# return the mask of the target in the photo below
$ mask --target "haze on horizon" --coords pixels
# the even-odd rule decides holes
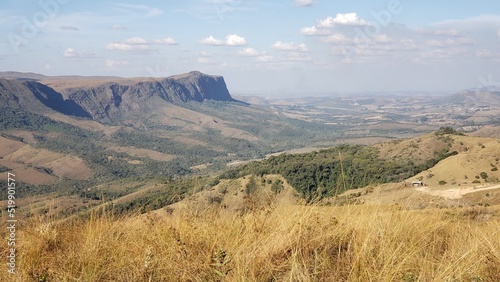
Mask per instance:
[[[287,0],[283,1],[239,0],[133,1],[17,0],[7,0],[0,3],[0,71],[34,72],[49,75],[71,75],[141,77],[169,76],[194,70],[223,76],[232,94],[300,95],[341,91],[354,92],[372,92],[402,90],[431,91],[456,91],[469,88],[493,85],[500,86],[500,5],[492,1],[443,1],[379,0],[366,2],[313,0]]]

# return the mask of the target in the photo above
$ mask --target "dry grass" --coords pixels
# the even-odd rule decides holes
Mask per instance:
[[[151,214],[135,217],[114,219],[108,215],[98,216],[79,222],[56,224],[39,218],[25,224],[17,234],[18,245],[17,275],[8,277],[6,270],[0,272],[0,281],[7,281],[11,277],[15,281],[500,281],[500,223],[492,208],[470,209],[409,211],[380,206],[321,207],[317,206],[280,206],[238,214],[215,208],[196,213],[191,209],[177,210],[163,215]],[[6,261],[7,248],[5,239],[2,245],[1,260]]]

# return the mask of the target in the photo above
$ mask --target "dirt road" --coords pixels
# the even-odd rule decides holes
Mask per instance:
[[[467,194],[487,190],[500,189],[500,185],[483,185],[463,187],[459,186],[447,187],[443,188],[439,187],[427,187],[429,186],[415,188],[415,190],[431,195],[436,196],[442,197],[446,199],[458,199]]]

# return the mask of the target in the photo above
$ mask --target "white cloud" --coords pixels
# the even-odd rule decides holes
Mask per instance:
[[[259,55],[258,51],[253,48],[246,48],[244,49],[239,51],[238,54],[242,56],[248,56],[252,57],[257,56]]]
[[[392,42],[392,39],[388,36],[385,34],[375,34],[373,37],[374,41],[378,43],[388,43]]]
[[[138,37],[134,37],[127,39],[123,41],[125,44],[136,45],[140,45],[147,44],[147,41],[145,39]]]
[[[268,63],[274,61],[274,57],[273,57],[269,55],[262,55],[257,57],[257,61],[264,63]]]
[[[460,34],[459,30],[455,28],[445,29],[428,30],[421,28],[416,28],[414,31],[419,34],[429,35],[444,36],[460,36]]]
[[[307,36],[323,36],[330,35],[331,33],[331,31],[327,29],[320,29],[315,26],[311,26],[313,27],[305,27],[301,29],[301,34]]]
[[[301,7],[307,7],[311,6],[316,2],[313,0],[295,0],[295,5]]]
[[[497,36],[500,37],[500,27],[497,32]]]
[[[120,24],[115,24],[110,28],[113,30],[125,30],[126,28],[126,27]]]
[[[308,52],[309,50],[307,46],[303,43],[299,44],[293,43],[295,42],[284,43],[280,41],[278,41],[273,44],[273,48],[276,50],[283,51],[289,51],[304,52]]]
[[[212,62],[209,58],[205,57],[199,57],[197,60],[198,63],[205,64],[212,64]]]
[[[53,68],[53,66],[51,64],[47,63],[45,63],[43,67],[45,70],[52,70]]]
[[[163,10],[156,8],[140,4],[134,4],[116,3],[115,6],[116,6],[118,10],[124,11],[130,13],[136,14],[136,12],[140,12],[143,16],[148,17],[154,17],[163,14]]]
[[[168,37],[161,39],[156,39],[149,41],[140,37],[132,37],[125,40],[121,42],[114,42],[107,44],[105,48],[108,50],[115,50],[123,52],[146,52],[153,51],[156,50],[150,46],[153,45],[174,45],[178,44],[172,37]]]
[[[74,57],[78,54],[77,53],[73,48],[67,48],[64,52],[63,56],[66,57]]]
[[[113,42],[115,43],[110,43],[106,45],[106,49],[109,50],[115,50],[125,52],[146,52],[154,50],[148,45],[144,44],[137,44],[121,43]]]
[[[223,40],[215,39],[211,34],[209,37],[205,38],[200,41],[201,44],[208,45],[217,46],[224,45],[224,41]]]
[[[199,58],[200,57],[207,58],[212,57],[212,54],[208,52],[204,51],[202,51],[198,53]]]
[[[459,46],[475,45],[476,43],[475,39],[463,37],[462,38],[454,39],[448,38],[444,40],[440,40],[432,39],[427,41],[425,45],[432,47],[439,47],[456,46],[461,45]]]
[[[98,58],[99,56],[98,54],[94,52],[84,51],[79,52],[74,49],[70,47],[68,48],[66,48],[63,54],[63,57],[68,58]]]
[[[401,39],[399,42],[398,46],[403,50],[414,50],[418,48],[414,40],[410,39]]]
[[[235,34],[231,34],[226,36],[226,45],[231,46],[243,46],[247,44],[245,38],[239,36]]]
[[[316,26],[320,28],[328,28],[332,27],[336,25],[359,26],[363,26],[370,25],[370,23],[364,20],[359,18],[356,13],[350,13],[344,14],[338,13],[335,18],[331,17],[326,17],[328,18],[318,21],[318,22]]]
[[[217,39],[215,38],[211,35],[208,37],[201,40],[200,43],[205,45],[220,46],[243,46],[247,44],[245,38],[240,36],[236,34],[228,34],[224,40]]]
[[[475,57],[484,58],[490,58],[494,56],[494,54],[489,50],[477,50],[475,54],[477,56]]]
[[[170,37],[165,37],[167,38],[160,39],[156,39],[153,41],[155,44],[166,45],[176,45],[178,44],[174,39]]]
[[[348,37],[341,33],[336,33],[329,36],[322,38],[322,40],[321,41],[330,43],[339,44],[348,44],[352,43],[352,40],[348,38]]]
[[[425,51],[421,53],[421,58],[424,59],[448,59],[454,56],[462,55],[463,54],[467,52],[467,50],[463,48],[452,48],[450,49],[438,49]]]
[[[129,65],[129,62],[127,61],[122,61],[107,59],[105,63],[105,66],[110,68],[121,67]]]

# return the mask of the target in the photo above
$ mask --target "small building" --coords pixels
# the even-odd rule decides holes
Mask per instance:
[[[412,187],[420,187],[424,186],[424,183],[421,181],[415,180],[417,181],[412,181],[411,184]]]

